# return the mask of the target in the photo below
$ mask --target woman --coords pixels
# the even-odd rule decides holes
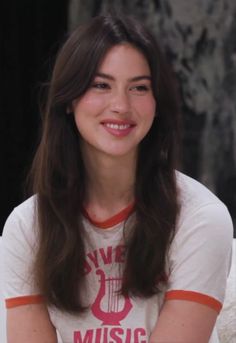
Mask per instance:
[[[178,107],[166,64],[152,35],[139,23],[132,19],[112,16],[101,16],[93,19],[90,24],[76,30],[63,46],[57,58],[50,85],[46,104],[42,138],[32,166],[33,191],[35,195],[16,208],[8,219],[4,229],[5,270],[8,342],[30,343],[57,343],[56,328],[65,343],[148,342],[172,342],[201,343],[209,341],[217,316],[221,309],[230,262],[232,231],[231,219],[224,205],[202,185],[188,177],[175,171],[178,142]],[[210,342],[217,342],[213,335]]]

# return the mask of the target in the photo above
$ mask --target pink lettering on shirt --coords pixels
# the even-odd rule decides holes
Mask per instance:
[[[110,328],[106,327],[102,327],[104,328],[88,329],[83,335],[80,330],[74,332],[74,343],[148,343],[148,339],[146,331],[144,328],[137,328],[133,329],[129,328],[114,327]]]

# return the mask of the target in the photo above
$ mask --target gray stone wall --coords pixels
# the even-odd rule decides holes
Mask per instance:
[[[184,123],[183,154],[183,171],[201,181],[220,197],[227,205],[236,222],[236,19],[236,1],[226,0],[145,0],[114,1],[104,0],[99,1],[93,0],[85,1],[71,0],[69,15],[70,29],[93,16],[110,9],[121,11],[135,16],[147,23],[155,33],[174,68],[179,83],[182,100]]]

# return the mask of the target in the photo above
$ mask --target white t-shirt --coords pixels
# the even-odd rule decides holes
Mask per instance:
[[[167,259],[167,267],[168,283],[162,293],[146,299],[130,297],[125,298],[116,292],[120,288],[124,261],[123,229],[125,220],[127,227],[134,218],[135,213],[130,213],[130,208],[125,209],[113,217],[103,222],[95,222],[84,216],[86,259],[85,266],[86,286],[83,292],[84,304],[89,306],[88,311],[81,315],[74,316],[52,307],[48,307],[51,321],[61,336],[63,343],[146,343],[157,321],[162,304],[165,299],[183,299],[203,304],[220,312],[224,298],[227,276],[229,272],[231,259],[231,248],[233,232],[232,221],[224,204],[214,195],[201,184],[181,173],[177,173],[177,183],[180,195],[181,211],[177,226],[176,233],[171,245]],[[42,302],[43,298],[34,283],[33,261],[35,249],[37,249],[37,221],[35,208],[36,196],[33,196],[19,206],[15,208],[6,222],[3,233],[4,261],[5,270],[4,277],[6,306],[9,308],[26,304]],[[214,331],[209,342],[213,343],[219,342]]]

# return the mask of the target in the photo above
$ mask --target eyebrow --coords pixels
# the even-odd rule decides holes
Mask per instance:
[[[141,76],[136,76],[127,80],[130,82],[133,82],[142,80],[146,80],[145,79],[150,81],[151,80],[151,76],[147,75],[139,75]],[[100,77],[113,81],[116,79],[114,77],[108,74],[103,73],[99,73],[99,72],[95,74],[95,77]]]

